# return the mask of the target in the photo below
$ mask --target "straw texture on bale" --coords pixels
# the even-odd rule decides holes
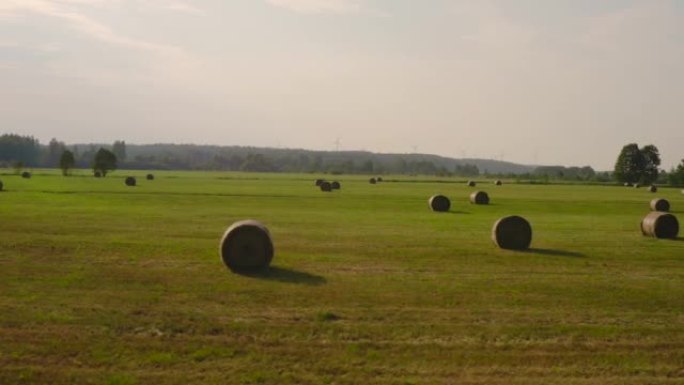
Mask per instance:
[[[476,182],[474,181],[468,181],[467,184],[469,187],[474,187],[476,186]]]
[[[254,272],[266,269],[270,264],[274,255],[274,249],[272,240],[268,229],[260,222],[253,220],[244,220],[232,224],[225,232],[220,242],[219,251],[223,263],[233,272],[242,273]]]
[[[369,181],[370,184],[376,184],[377,182],[378,181],[374,178],[370,178]]]
[[[332,191],[332,186],[330,182],[324,181],[320,186],[321,191],[326,192],[328,192]]]
[[[96,178],[100,178],[101,177],[101,173],[99,171],[95,171],[94,173],[94,177]]]
[[[496,245],[503,249],[518,250],[524,250],[529,248],[532,238],[532,230],[531,226],[527,220],[519,216],[510,216],[499,219],[492,228],[492,239]]]
[[[656,211],[664,212],[668,212],[670,209],[670,202],[665,199],[660,198],[656,198],[656,199],[651,200],[650,205],[651,210]]]
[[[147,174],[146,177],[147,180],[154,180],[155,178],[153,174]]]
[[[482,191],[476,191],[478,192],[473,192],[470,196],[470,202],[474,204],[482,205],[486,205],[489,204],[489,197],[487,193]]]
[[[331,189],[334,190],[340,190],[341,188],[341,184],[337,181],[333,181],[331,184]]]
[[[440,195],[435,195],[430,198],[428,203],[432,211],[439,212],[445,212],[449,211],[450,207],[450,200],[446,196]]]
[[[25,172],[22,172],[21,176],[26,179],[30,179],[32,175],[31,174],[31,173],[27,171],[23,171]]]
[[[125,180],[125,184],[128,186],[136,186],[137,181],[136,180],[134,177],[127,177]]]
[[[2,181],[0,179],[0,191],[3,191],[4,185]]]
[[[677,237],[679,230],[679,224],[677,218],[671,214],[663,212],[650,212],[641,222],[642,235],[658,238],[673,239]]]
[[[654,193],[658,192],[657,191],[657,187],[655,185],[651,185],[649,188],[649,192]]]
[[[502,185],[502,181],[500,180],[496,180],[495,183],[496,186],[500,186]]]
[[[323,179],[318,179],[315,181],[315,185],[317,186],[320,186],[324,181]]]

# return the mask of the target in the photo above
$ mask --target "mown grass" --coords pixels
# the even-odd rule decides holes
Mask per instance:
[[[7,191],[0,194],[0,383],[202,384],[362,384],[678,384],[684,381],[684,240],[654,240],[641,236],[638,226],[653,196],[667,197],[681,222],[684,196],[674,189],[662,189],[655,195],[640,189],[607,186],[477,185],[491,195],[491,206],[469,205],[470,188],[459,182],[384,178],[399,181],[369,185],[366,177],[339,176],[343,190],[325,195],[312,186],[317,175],[286,175],[191,172],[155,172],[156,181],[145,181],[145,172],[119,171],[104,179],[86,177],[86,171],[67,179],[50,170],[37,170],[29,181],[13,175],[0,175]],[[246,218],[258,219],[270,227],[277,253],[270,273],[251,277],[231,274],[218,258],[218,241],[228,224]],[[491,226],[498,217],[512,214],[524,215],[534,226],[533,249],[527,252],[496,250],[490,238]],[[439,192],[452,198],[452,212],[439,214],[427,210],[427,198]],[[138,187],[124,186],[125,175],[138,176]]]

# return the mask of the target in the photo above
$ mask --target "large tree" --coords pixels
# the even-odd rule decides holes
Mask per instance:
[[[68,150],[64,150],[61,156],[59,161],[60,167],[64,176],[68,176],[69,174],[69,170],[73,168],[75,164],[75,159],[74,154],[70,151]]]
[[[636,143],[632,143],[624,146],[617,159],[614,170],[614,176],[618,181],[623,182],[647,184],[651,184],[657,180],[659,171],[658,168],[661,162],[658,149],[653,145],[647,145],[640,149]]]
[[[117,167],[117,160],[116,155],[112,152],[103,148],[100,148],[95,155],[94,159],[93,168],[93,172],[100,172],[101,176],[105,177],[107,173],[116,169]]]

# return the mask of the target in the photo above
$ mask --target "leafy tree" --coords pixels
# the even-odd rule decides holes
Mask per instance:
[[[60,167],[64,176],[68,176],[69,174],[69,170],[73,168],[75,164],[75,158],[73,152],[72,152],[68,150],[64,150],[61,156],[59,161]]]
[[[650,184],[654,182],[658,179],[659,172],[658,168],[661,163],[659,152],[656,146],[652,145],[645,146],[640,149],[636,143],[632,143],[623,147],[622,151],[619,155],[615,165],[614,176],[619,182],[625,182],[646,184]]]
[[[99,171],[102,177],[105,177],[107,173],[111,171],[116,170],[117,166],[117,159],[116,155],[112,152],[103,148],[100,148],[95,155],[94,160],[93,169],[94,173]]]
[[[115,141],[113,145],[112,151],[116,156],[118,160],[122,161],[122,162],[126,160],[126,146],[125,141]]]
[[[684,186],[684,159],[682,159],[681,163],[675,168],[672,169],[668,175],[668,179],[669,183],[670,184],[674,186]]]

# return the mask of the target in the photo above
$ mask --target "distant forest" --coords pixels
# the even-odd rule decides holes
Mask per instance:
[[[360,151],[317,151],[294,149],[178,144],[160,144],[142,145],[126,144],[123,140],[110,144],[80,144],[68,145],[54,138],[46,146],[33,137],[10,134],[0,135],[0,167],[18,168],[29,167],[59,168],[59,158],[66,149],[73,152],[77,168],[92,168],[95,153],[102,147],[116,154],[119,169],[198,170],[242,171],[255,172],[288,172],[342,174],[389,174],[451,176],[464,177],[493,176],[544,181],[555,180],[608,182],[612,179],[609,172],[596,172],[590,167],[532,166],[487,159],[457,159],[427,154],[382,154]]]

